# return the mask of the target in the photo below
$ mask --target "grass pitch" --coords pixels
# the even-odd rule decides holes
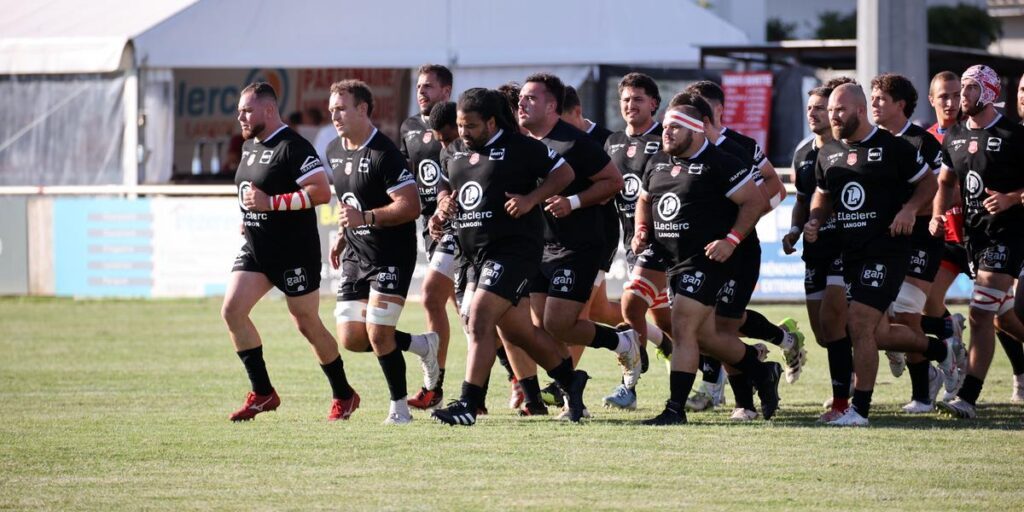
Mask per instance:
[[[600,399],[617,384],[618,370],[609,351],[588,351],[580,365],[593,375],[585,396],[595,420],[575,426],[544,418],[519,419],[505,405],[508,389],[500,366],[493,374],[487,415],[473,428],[446,427],[431,422],[425,412],[414,413],[416,422],[406,428],[384,428],[388,394],[378,363],[370,354],[343,353],[350,380],[364,400],[350,422],[326,423],[330,392],[316,361],[288,318],[283,300],[264,300],[254,311],[271,377],[284,402],[279,410],[236,425],[225,419],[241,403],[249,384],[219,318],[219,300],[139,301],[77,301],[58,299],[0,299],[0,509],[96,510],[193,509],[298,510],[659,509],[663,510],[812,509],[853,510],[1024,510],[1024,406],[1008,404],[1012,374],[1000,347],[981,398],[978,420],[969,422],[900,415],[897,408],[909,398],[909,378],[892,379],[883,358],[869,429],[824,428],[813,423],[829,390],[825,352],[808,339],[810,362],[798,384],[780,386],[784,406],[775,421],[736,425],[727,420],[731,407],[689,415],[690,425],[674,428],[640,427],[636,422],[659,413],[667,396],[667,375],[658,361],[639,384],[640,407],[635,413],[601,410]],[[452,338],[445,391],[454,398],[464,373],[465,342],[460,332]],[[793,315],[809,333],[803,306],[755,306],[773,320]],[[402,328],[423,331],[423,309],[412,303],[403,314]],[[407,357],[411,393],[422,379],[414,357]],[[323,302],[322,318],[332,323],[330,302]]]

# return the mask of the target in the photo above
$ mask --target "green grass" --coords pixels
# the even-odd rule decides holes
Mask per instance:
[[[500,367],[494,372],[488,415],[474,428],[442,427],[420,412],[407,428],[384,428],[388,394],[377,361],[369,354],[344,353],[347,371],[364,402],[350,422],[326,423],[330,391],[311,353],[289,321],[282,300],[265,300],[254,311],[272,378],[284,401],[280,409],[247,423],[231,424],[225,417],[242,402],[248,383],[219,318],[219,301],[95,301],[1,299],[0,308],[0,509],[113,510],[164,509],[570,509],[813,509],[1023,510],[1022,463],[1024,459],[1024,407],[1008,404],[1012,372],[999,348],[982,397],[979,420],[971,422],[903,416],[896,412],[909,395],[908,378],[892,379],[883,361],[869,430],[821,428],[813,423],[829,390],[825,352],[811,345],[809,366],[796,386],[782,385],[783,410],[773,423],[730,424],[727,409],[689,415],[691,424],[677,428],[641,428],[635,422],[658,413],[667,395],[667,377],[659,362],[640,382],[641,407],[634,413],[601,410],[600,398],[616,384],[618,371],[610,352],[588,351],[581,365],[594,375],[585,396],[596,419],[584,425],[568,425],[544,418],[518,419],[504,406],[508,391]],[[456,395],[464,370],[465,343],[461,333],[452,339],[447,392]],[[769,318],[796,317],[807,326],[802,306],[759,306]],[[422,308],[410,304],[401,324],[414,332],[424,328]],[[421,379],[415,358],[408,358],[410,391]],[[324,302],[321,316],[330,322],[331,304]]]

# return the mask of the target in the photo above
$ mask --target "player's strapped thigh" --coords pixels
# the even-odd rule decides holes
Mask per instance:
[[[656,284],[646,277],[642,275],[644,273],[642,269],[634,268],[634,272],[631,274],[630,278],[623,286],[624,292],[638,297],[646,303],[649,308],[653,306],[657,300],[660,294],[665,292],[664,286],[660,291]]]
[[[903,313],[908,314],[922,314],[927,300],[927,293],[909,281],[904,281],[901,285],[898,295],[892,305],[892,309],[893,313],[899,314]]]
[[[335,323],[340,324],[349,322],[366,323],[367,319],[367,300],[346,300],[338,299],[334,311]]]
[[[1014,300],[1007,290],[1002,290],[985,286],[975,283],[972,292],[970,303],[970,308],[999,313],[1004,307],[1008,299]]]
[[[1002,302],[1002,304],[996,314],[996,316],[1001,316],[1013,310],[1015,306],[1014,288],[1011,286],[1007,293]]]
[[[373,289],[370,293],[369,301],[366,306],[366,323],[370,324],[394,327],[397,326],[401,313],[404,307],[405,298],[398,295],[389,294]]]

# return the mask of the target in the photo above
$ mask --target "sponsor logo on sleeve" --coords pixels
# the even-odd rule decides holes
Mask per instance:
[[[318,157],[314,156],[307,156],[300,168],[300,174],[305,174],[313,170],[322,166],[322,165]]]

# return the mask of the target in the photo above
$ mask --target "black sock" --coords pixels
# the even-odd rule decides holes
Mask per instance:
[[[930,364],[927,360],[915,363],[907,362],[907,370],[911,381],[912,391],[912,399],[922,403],[931,403],[932,399],[929,393],[929,373]]]
[[[329,381],[332,390],[333,398],[345,400],[352,398],[354,392],[347,380],[342,359],[340,355],[335,361],[321,366],[322,370]]]
[[[255,348],[241,351],[237,353],[244,365],[251,383],[252,391],[259,395],[270,395],[274,389],[271,384],[262,353],[262,345]]]
[[[590,345],[593,348],[603,348],[614,351],[616,350],[619,341],[618,332],[613,328],[595,323],[595,335]]]
[[[853,370],[853,364],[852,343],[849,337],[841,338],[843,339],[826,344],[827,355],[832,386],[832,396],[835,398],[848,399],[851,380],[851,374]]]
[[[443,385],[445,374],[445,370],[444,368],[440,368],[439,377],[436,385],[433,390],[435,391],[439,391],[443,389]]]
[[[542,400],[540,394],[540,390],[538,377],[535,374],[534,376],[518,380],[524,395],[524,402],[528,404],[541,404]]]
[[[564,392],[568,393],[570,387],[572,383],[574,375],[574,371],[571,357],[563,359],[561,363],[554,368],[547,371],[548,376],[557,382]]]
[[[923,353],[924,357],[930,361],[942,361],[946,359],[948,352],[946,344],[933,337],[927,337],[928,346]]]
[[[997,330],[996,335],[1000,342],[1011,364],[1014,375],[1019,375],[1024,373],[1024,344],[1004,332]]]
[[[396,345],[398,349],[405,352],[409,351],[411,344],[411,334],[402,331],[396,330],[395,333],[395,337]]]
[[[729,374],[728,379],[734,395],[736,407],[750,410],[757,411],[754,401],[753,394],[753,384],[746,374],[740,373],[738,374]]]
[[[780,345],[784,339],[785,331],[781,328],[771,322],[763,315],[758,312],[751,310],[746,310],[746,320],[739,329],[740,333],[743,337],[752,338],[766,341],[775,345]]]
[[[496,352],[497,359],[501,365],[506,371],[508,380],[510,381],[514,378],[514,374],[506,352],[503,346],[499,345]]]
[[[710,356],[700,355],[700,362],[702,374],[702,381],[710,383],[718,383],[722,369],[722,362]]]
[[[865,418],[869,416],[873,390],[862,391],[862,390],[855,389],[853,395],[852,402],[851,400],[852,405],[861,416]]]
[[[482,393],[482,398],[479,404],[479,407],[486,408],[486,397],[489,389],[490,371],[485,376],[484,384],[482,387],[483,395]]]
[[[748,375],[751,380],[756,383],[761,381],[766,374],[766,365],[758,359],[758,351],[753,347],[748,345],[744,345],[745,350],[744,355],[739,361],[731,365],[742,372]]]
[[[477,410],[479,409],[484,402],[486,394],[486,389],[464,381],[462,385],[462,388],[460,400],[466,404],[468,409],[475,415]]]
[[[663,334],[663,339],[659,347],[662,353],[667,357],[671,356],[673,349],[673,342],[667,334]]]
[[[681,406],[685,403],[689,394],[692,389],[696,377],[695,373],[676,371],[671,371],[670,376],[670,400]]]
[[[404,357],[401,350],[397,349],[383,356],[379,356],[378,360],[382,369],[389,389],[391,400],[396,401],[405,398],[407,394],[406,367]]]
[[[921,316],[921,327],[925,334],[941,339],[949,338],[952,334],[952,330],[943,317]]]
[[[967,375],[964,380],[964,382],[958,394],[958,398],[972,405],[975,405],[983,386],[983,381],[971,375]]]

